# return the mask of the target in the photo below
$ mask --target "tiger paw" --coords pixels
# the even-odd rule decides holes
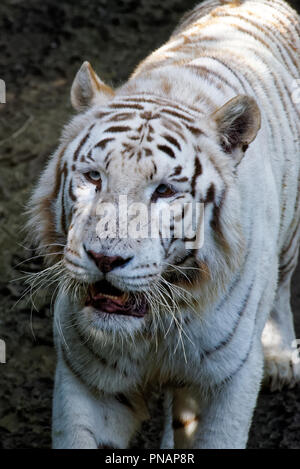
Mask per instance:
[[[298,350],[292,349],[283,350],[275,347],[265,351],[264,362],[264,385],[268,386],[272,392],[279,390],[286,386],[290,388],[294,387],[298,381],[300,383],[300,363],[297,351]]]

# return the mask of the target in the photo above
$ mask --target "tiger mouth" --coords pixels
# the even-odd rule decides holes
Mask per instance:
[[[91,306],[97,311],[106,313],[137,317],[143,317],[147,311],[147,305],[146,298],[142,295],[136,296],[129,292],[122,291],[105,280],[102,280],[89,286],[88,295],[86,299],[85,306]]]

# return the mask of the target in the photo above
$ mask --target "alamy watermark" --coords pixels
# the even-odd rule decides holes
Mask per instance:
[[[4,80],[2,79],[0,79],[0,104],[5,104],[6,102],[6,85]]]
[[[6,344],[4,340],[0,339],[0,364],[5,364],[6,362]]]
[[[199,249],[203,246],[204,240],[204,204],[195,202],[170,204],[166,203],[154,204],[148,205],[141,202],[128,203],[126,194],[118,197],[118,203],[103,202],[97,205],[96,210],[96,215],[99,220],[96,227],[97,236],[101,239],[132,238],[130,239],[161,238],[166,239],[175,238],[184,240],[186,249]]]

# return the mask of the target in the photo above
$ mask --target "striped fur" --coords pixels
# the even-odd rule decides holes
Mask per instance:
[[[42,253],[48,254],[54,265],[62,266],[60,286],[55,309],[55,339],[58,356],[53,411],[53,443],[55,448],[126,448],[144,419],[149,418],[147,403],[153,387],[159,385],[165,395],[165,428],[161,446],[168,448],[245,448],[265,362],[265,377],[273,389],[299,381],[299,366],[292,362],[294,332],[289,297],[291,276],[298,260],[300,210],[299,189],[300,144],[299,107],[292,101],[292,83],[300,74],[300,24],[298,15],[282,0],[206,0],[186,14],[168,42],[144,60],[125,84],[115,91],[103,83],[87,63],[80,69],[72,86],[72,103],[79,113],[64,130],[60,145],[42,175],[30,203],[30,229]],[[174,237],[154,239],[103,239],[96,236],[97,209],[104,201],[117,205],[118,195],[127,195],[130,202],[141,201],[148,204],[156,187],[163,183],[176,189],[168,203],[204,202],[205,207],[204,225],[205,241],[201,249],[187,250],[183,241]],[[121,290],[154,293],[160,288],[159,307],[142,318],[99,314],[83,303],[85,287],[104,277],[87,255],[87,249],[132,259],[129,264],[106,274],[106,279]],[[93,183],[83,176],[89,171],[101,171],[101,182]],[[79,294],[75,297],[64,285],[71,278]],[[169,313],[170,294],[177,305],[172,317]]]

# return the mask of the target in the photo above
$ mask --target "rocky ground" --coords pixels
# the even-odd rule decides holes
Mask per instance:
[[[27,297],[23,298],[24,287],[23,272],[37,272],[42,267],[41,258],[31,258],[36,254],[24,246],[25,205],[30,191],[48,156],[54,150],[62,126],[72,113],[69,101],[69,90],[75,73],[84,60],[89,60],[102,78],[116,86],[123,82],[139,60],[165,40],[182,14],[194,5],[195,0],[79,0],[75,2],[68,0],[2,0],[0,7],[0,78],[5,80],[7,88],[7,103],[0,106],[0,336],[7,343],[7,363],[0,365],[0,448],[48,448],[50,444],[50,421],[54,363],[51,323],[51,292],[41,291],[35,299],[35,307],[32,311]],[[300,448],[300,387],[275,393],[263,391],[260,395],[249,442],[250,448]],[[155,425],[145,427],[138,445],[156,448],[160,425],[159,413],[154,410]],[[294,278],[292,295],[297,324],[297,333],[300,338],[300,268]]]

